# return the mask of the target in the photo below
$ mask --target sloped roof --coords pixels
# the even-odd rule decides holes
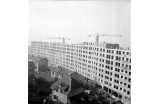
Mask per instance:
[[[82,81],[81,82],[85,80],[85,77],[76,72],[74,72],[69,75],[74,79],[78,81]]]
[[[64,90],[69,86],[65,85],[67,86],[61,86],[61,89]]]
[[[66,69],[62,69],[57,67],[50,67],[51,71],[61,73],[59,74],[68,75],[73,72],[71,71]]]
[[[56,82],[52,84],[51,89],[60,88],[64,90],[70,86],[71,88],[71,89],[68,93],[69,96],[72,92],[74,90],[78,88],[82,87],[82,84],[75,80],[75,79],[68,75],[67,75],[63,77]]]
[[[61,73],[65,75],[68,75],[73,72],[69,70],[62,70]]]
[[[60,79],[54,83],[52,84],[51,89],[53,89],[59,87],[65,86],[69,86],[71,82],[71,77],[69,76],[64,76],[64,77]],[[65,84],[65,85],[64,86],[64,84]]]
[[[77,81],[71,77],[71,88],[72,90],[77,89],[77,88],[82,87],[82,84]]]

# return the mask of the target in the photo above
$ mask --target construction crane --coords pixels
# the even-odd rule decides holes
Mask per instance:
[[[96,36],[96,44],[99,45],[99,36],[112,36],[123,37],[120,35],[116,35],[104,34],[97,34],[99,33],[93,35],[89,35],[89,37],[94,36]]]
[[[63,39],[63,45],[65,42],[65,40],[70,40],[70,39],[62,37],[46,37],[49,39]]]

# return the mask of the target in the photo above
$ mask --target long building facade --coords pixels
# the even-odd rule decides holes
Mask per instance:
[[[70,44],[64,43],[66,44],[54,42],[50,42],[32,41],[30,47],[29,54],[32,55],[47,58],[49,61],[49,65],[52,66],[56,67],[60,66],[72,71],[75,71],[82,75],[88,79],[93,81],[97,81],[101,87],[101,88],[105,90],[117,98],[121,98],[120,99],[127,104],[131,104],[131,51],[128,49],[124,49],[119,47],[119,45],[107,45],[107,43],[102,43],[98,45],[96,43],[90,42],[86,42],[78,44]]]

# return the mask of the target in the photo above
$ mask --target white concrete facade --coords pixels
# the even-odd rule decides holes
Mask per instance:
[[[31,54],[35,56],[46,57],[49,61],[49,65],[56,66],[60,66],[73,71],[77,71],[80,74],[92,80],[95,80],[101,83],[102,88],[106,88],[116,92],[118,93],[118,96],[121,96],[123,101],[129,104],[131,103],[130,98],[131,100],[131,51],[127,49],[112,49],[106,48],[102,45],[98,46],[94,43],[88,42],[80,44],[69,44],[55,43],[57,42],[52,43],[36,41],[32,41],[31,44]]]

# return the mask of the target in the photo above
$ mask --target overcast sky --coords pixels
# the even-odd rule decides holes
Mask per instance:
[[[88,37],[88,35],[97,34],[97,33],[104,34],[123,35],[122,36],[121,38],[117,37],[100,37],[100,42],[104,42],[102,41],[108,42],[117,43],[121,45],[123,47],[130,47],[131,35],[131,1],[129,0],[116,0],[94,1],[62,1],[42,0],[30,0],[29,3],[29,43],[30,45],[30,41],[34,40],[43,41],[56,41],[62,42],[62,40],[54,39],[48,39],[45,37],[64,37],[72,39],[70,40],[66,40],[67,43],[79,43],[89,41],[95,42],[95,38],[94,36],[90,37]]]

